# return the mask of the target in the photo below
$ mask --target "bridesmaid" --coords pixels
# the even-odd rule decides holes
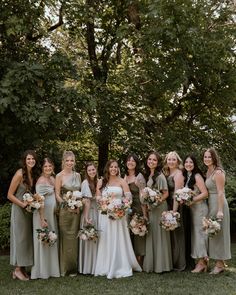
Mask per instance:
[[[141,269],[136,259],[132,246],[126,216],[124,216],[120,219],[114,220],[110,219],[107,215],[103,215],[99,212],[99,224],[100,236],[98,244],[97,260],[95,270],[95,276],[102,275],[106,275],[108,279],[132,276],[133,272],[132,270],[141,271]],[[102,194],[111,194],[116,199],[122,200],[124,197],[131,198],[130,190],[126,181],[119,176],[119,169],[117,161],[113,160],[107,161],[104,171],[104,178],[98,182],[96,194],[98,200],[101,198]]]
[[[17,278],[17,279],[26,281],[30,279],[29,278],[24,268],[33,265],[33,248],[32,225],[32,214],[24,212],[28,204],[23,200],[23,195],[27,192],[34,193],[35,185],[39,174],[37,166],[37,158],[36,153],[32,150],[28,150],[23,154],[22,161],[22,169],[17,170],[11,182],[8,193],[8,199],[13,203],[11,212],[10,247],[10,264],[15,266],[15,270],[14,270],[12,275],[13,279]]]
[[[167,153],[164,162],[163,171],[167,179],[168,187],[170,196],[168,201],[169,205],[169,209],[176,211],[178,210],[178,204],[174,198],[174,194],[177,189],[183,188],[184,182],[182,171],[182,161],[178,154],[174,151]],[[170,233],[171,237],[172,253],[172,257],[174,270],[182,271],[186,268],[185,247],[185,232],[183,218],[183,206],[179,206],[179,211],[181,216],[180,219],[180,227],[179,227]]]
[[[79,209],[71,210],[60,206],[59,217],[59,233],[60,239],[59,246],[60,252],[59,250],[60,273],[62,277],[69,274],[74,277],[77,273],[78,265],[77,267],[78,255],[78,240],[77,235],[79,230],[80,218],[80,214]],[[62,171],[56,175],[56,180],[55,184],[56,196],[58,203],[62,205],[63,201],[63,196],[69,191],[79,191],[81,188],[81,177],[79,173],[75,172],[75,154],[71,151],[66,151],[63,153],[62,164]]]
[[[57,242],[50,247],[39,242],[37,235],[36,229],[41,228],[47,227],[51,230],[54,230],[58,236],[57,226],[57,222],[55,213],[56,205],[56,201],[54,189],[55,187],[55,180],[53,176],[54,170],[54,165],[51,159],[45,158],[42,165],[42,173],[36,184],[36,192],[41,195],[45,197],[44,206],[45,207],[35,211],[33,215],[33,226],[34,248],[34,265],[31,272],[31,279],[35,279],[39,278],[43,279],[47,279],[50,277],[59,277],[60,275],[59,267],[58,250],[58,246]]]
[[[207,237],[202,230],[202,219],[207,216],[208,212],[208,207],[206,201],[207,196],[208,198],[208,192],[206,187],[204,181],[203,175],[197,164],[196,158],[192,155],[187,155],[184,160],[184,167],[183,171],[184,181],[184,185],[189,188],[195,192],[193,199],[190,205],[191,217],[191,257],[196,260],[198,260],[196,265],[192,272],[193,273],[197,273],[207,271],[208,251],[208,241]]]
[[[85,200],[85,206],[81,218],[80,228],[82,228],[88,223],[92,223],[97,230],[98,226],[98,213],[95,195],[96,194],[97,178],[97,169],[93,163],[87,163],[85,169],[85,179],[82,183],[82,189],[81,187],[82,196]],[[85,274],[94,274],[97,255],[97,247],[98,243],[93,241],[86,241],[80,240],[79,250],[78,269],[79,272]]]
[[[227,201],[225,195],[225,172],[222,167],[220,161],[219,157],[217,153],[214,148],[208,148],[204,153],[204,163],[207,167],[206,180],[206,186],[209,192],[209,217],[215,217],[221,221],[221,229],[219,233],[214,237],[209,239],[209,257],[216,261],[214,268],[210,274],[219,274],[225,270],[225,265],[224,260],[227,260],[231,258],[230,239],[230,220],[229,209]]]
[[[128,184],[132,195],[132,214],[137,214],[147,219],[147,208],[146,206],[141,204],[141,202],[140,198],[142,189],[146,186],[146,182],[144,178],[144,177],[140,171],[140,163],[138,158],[135,154],[131,154],[127,157],[126,162],[125,171],[126,173],[124,178]],[[132,235],[132,240],[135,254],[138,261],[141,267],[143,266],[143,260],[145,253],[145,248],[146,238],[144,235],[143,237],[136,235]]]
[[[168,206],[166,200],[168,196],[168,189],[167,182],[165,177],[161,171],[161,159],[158,153],[152,150],[148,155],[145,165],[145,177],[147,182],[147,186],[151,188],[159,190],[162,194],[161,198],[161,202],[159,206],[154,208],[150,208],[149,215],[149,220],[150,224],[149,231],[146,238],[146,254],[144,258],[144,271],[149,272],[153,272],[160,273],[164,272],[171,271],[173,267],[172,262],[171,246],[170,233],[162,228],[160,225],[161,216],[162,212],[168,210]]]

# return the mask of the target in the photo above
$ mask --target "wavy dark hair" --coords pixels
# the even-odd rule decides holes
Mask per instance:
[[[107,184],[109,180],[110,175],[109,174],[109,169],[112,163],[117,163],[119,169],[118,161],[114,159],[109,159],[111,160],[108,160],[104,168],[104,177],[103,177],[101,189],[105,187]],[[119,174],[119,170],[117,175],[118,176]]]
[[[128,155],[126,159],[125,166],[125,174],[128,175],[129,173],[128,174],[127,162],[132,158],[133,158],[136,164],[135,171],[135,176],[137,176],[141,171],[140,165],[140,161],[138,157],[135,153],[132,153]]]
[[[97,180],[98,178],[96,173],[96,175],[94,179],[91,179],[88,174],[87,171],[88,167],[90,166],[94,166],[96,169],[97,171],[97,168],[95,164],[91,162],[87,162],[89,163],[86,163],[85,168],[85,180],[86,178],[89,184],[89,187],[93,196],[94,196],[96,192]]]
[[[196,183],[196,179],[195,178],[196,174],[200,174],[203,178],[204,179],[205,179],[203,174],[199,167],[198,166],[197,161],[194,155],[190,154],[189,154],[184,158],[183,162],[183,166],[188,158],[190,158],[193,162],[194,167],[191,174],[190,178],[188,182],[188,187],[193,190],[194,188],[194,184]],[[185,185],[186,185],[188,178],[188,173],[186,169],[184,168],[183,167],[184,184]]]
[[[154,151],[150,151],[147,156],[146,159],[144,166],[145,170],[144,175],[146,181],[148,181],[149,176],[151,171],[150,170],[150,169],[147,164],[147,161],[151,154],[155,155],[157,159],[157,163],[158,163],[156,168],[154,172],[154,175],[152,177],[154,183],[155,183],[156,177],[162,173],[162,162],[161,157],[158,152],[153,150]]]
[[[38,179],[40,175],[40,172],[38,160],[36,153],[34,150],[26,150],[23,154],[22,156],[21,163],[23,179],[23,184],[26,186],[27,190],[33,193],[35,192],[35,186]],[[32,155],[35,160],[35,164],[33,168],[32,168],[30,172],[33,182],[31,187],[31,185],[29,177],[26,163],[26,159],[28,155]]]

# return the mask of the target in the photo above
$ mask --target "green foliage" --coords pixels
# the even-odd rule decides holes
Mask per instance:
[[[234,233],[234,231],[236,223],[236,180],[234,176],[230,176],[232,177],[227,177],[227,183],[226,181],[225,191],[226,195],[230,210],[230,214],[231,220],[230,218],[231,224],[231,228]]]
[[[10,247],[10,221],[11,207],[10,203],[7,203],[3,205],[0,205],[0,249],[6,249]]]

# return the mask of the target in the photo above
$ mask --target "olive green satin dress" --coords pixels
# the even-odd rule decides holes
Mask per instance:
[[[59,212],[59,233],[60,239],[59,248],[59,252],[60,270],[61,276],[65,276],[65,275],[77,273],[78,269],[77,263],[78,261],[78,244],[79,242],[77,236],[80,226],[80,214],[72,213],[66,208],[61,208]],[[79,173],[73,172],[72,177],[67,178],[63,184],[61,191],[61,195],[65,194],[69,191],[77,191],[81,189],[81,178]]]

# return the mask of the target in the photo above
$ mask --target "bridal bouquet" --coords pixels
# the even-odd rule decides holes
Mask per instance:
[[[212,237],[218,234],[221,229],[221,226],[219,222],[216,218],[209,218],[203,217],[202,222],[203,229],[208,236],[211,237]]]
[[[143,236],[145,236],[146,235],[148,231],[147,226],[147,222],[145,218],[135,213],[132,217],[132,218],[129,224],[129,227],[131,231],[134,235]]]
[[[98,238],[98,229],[97,231],[95,227],[93,227],[95,226],[91,224],[87,224],[87,225],[82,228],[84,229],[80,229],[78,233],[78,234],[77,238],[78,237],[82,240],[87,241],[85,240],[92,241],[96,242],[96,241]]]
[[[184,187],[184,188],[176,190],[175,195],[175,197],[176,201],[182,203],[186,205],[190,205],[190,203],[191,203],[193,199],[194,193],[190,188]]]
[[[23,200],[27,202],[27,207],[25,208],[27,211],[32,213],[34,210],[38,210],[39,208],[43,208],[44,206],[44,200],[45,200],[44,196],[39,195],[38,193],[34,194],[29,193],[25,193],[23,196]]]
[[[63,200],[62,207],[67,207],[65,208],[71,209],[73,210],[78,208],[82,209],[83,205],[82,199],[82,195],[80,191],[67,191],[67,193],[63,195]]]
[[[107,208],[107,214],[109,218],[114,220],[121,219],[124,215],[125,217],[126,212],[128,209],[126,205],[125,205],[121,199],[118,199],[115,198],[111,199],[109,204]]]
[[[162,201],[161,197],[162,195],[160,191],[152,189],[148,187],[146,187],[143,189],[142,200],[144,204],[146,204],[150,205],[152,207],[156,207],[160,205]]]
[[[160,224],[162,228],[168,231],[172,231],[178,227],[180,226],[180,222],[179,224],[180,218],[180,214],[179,212],[167,211],[163,211],[161,217],[161,219]]]
[[[47,228],[49,227],[47,227],[40,229],[36,229],[36,231],[38,234],[37,238],[44,244],[50,246],[51,246],[55,243],[57,239],[57,234],[56,236],[55,231],[51,231]]]
[[[97,202],[99,212],[100,210],[101,212],[101,214],[105,214],[106,216],[108,209],[108,205],[110,204],[112,197],[111,193],[105,192],[104,192],[101,197]]]

